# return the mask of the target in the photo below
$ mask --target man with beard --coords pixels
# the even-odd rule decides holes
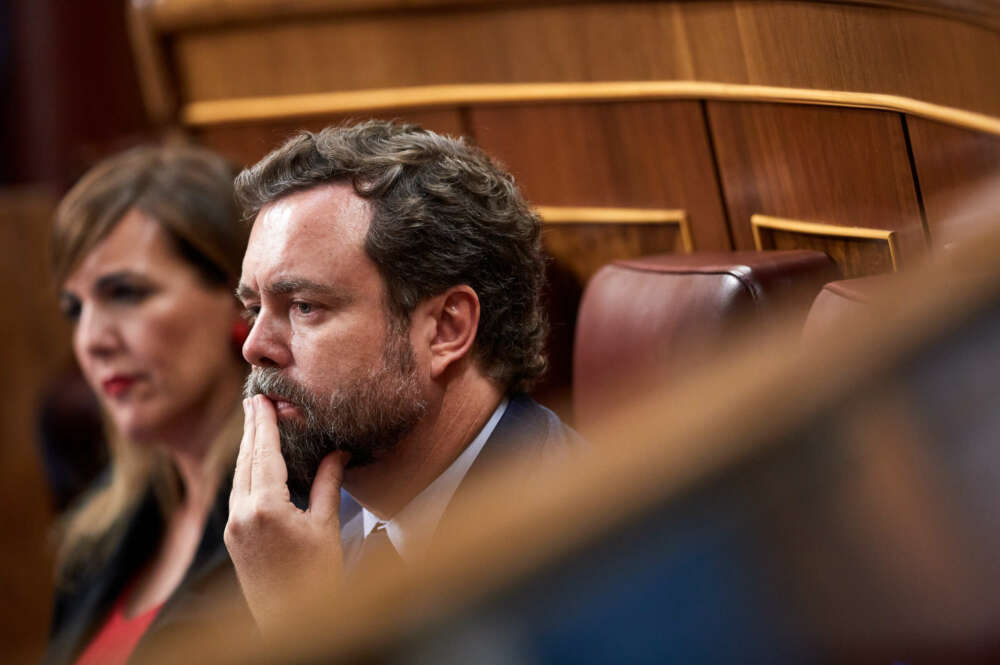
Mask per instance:
[[[483,468],[514,458],[536,467],[571,450],[578,438],[550,412],[523,395],[545,368],[543,343],[547,328],[539,297],[544,277],[538,223],[509,176],[477,148],[415,127],[373,121],[359,125],[297,135],[236,178],[237,195],[253,225],[238,292],[253,325],[242,352],[253,368],[246,385],[245,431],[235,472],[226,540],[246,597],[260,626],[266,630],[293,588],[337,582],[379,545],[407,563],[419,562],[447,522],[448,508]],[[341,485],[363,508],[341,528],[339,516]],[[297,492],[309,497],[308,510],[298,509],[290,499]]]

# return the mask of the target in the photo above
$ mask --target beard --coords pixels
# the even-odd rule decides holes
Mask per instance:
[[[332,451],[345,451],[350,453],[347,469],[372,464],[395,448],[399,442],[425,415],[428,406],[421,396],[416,374],[416,363],[405,331],[389,325],[381,366],[370,373],[354,377],[333,394],[323,398],[283,375],[278,368],[254,367],[244,385],[244,397],[260,394],[279,395],[299,408],[303,418],[278,420],[281,448],[288,472],[288,486],[291,493],[307,497],[321,460]]]

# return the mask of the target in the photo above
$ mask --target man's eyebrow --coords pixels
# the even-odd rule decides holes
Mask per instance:
[[[332,299],[344,300],[349,299],[349,293],[343,289],[304,278],[285,278],[264,286],[263,293],[272,296],[283,296],[298,293],[308,293]],[[255,299],[259,296],[258,292],[248,285],[240,283],[235,292],[236,296],[241,302]]]
[[[236,298],[242,302],[253,299],[257,296],[257,292],[246,284],[240,283],[235,291]]]
[[[346,295],[343,289],[304,278],[294,278],[289,278],[281,279],[265,286],[263,290],[269,295],[280,296],[304,292],[324,296],[342,298]]]

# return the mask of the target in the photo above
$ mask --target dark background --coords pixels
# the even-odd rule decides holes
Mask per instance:
[[[0,0],[0,80],[3,90],[0,128],[0,185],[45,184],[61,192],[97,158],[151,136],[130,51],[123,0],[88,0],[79,3],[60,0]]]

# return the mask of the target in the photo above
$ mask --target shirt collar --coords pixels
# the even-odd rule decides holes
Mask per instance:
[[[447,469],[415,497],[386,524],[386,530],[390,541],[403,558],[410,561],[420,558],[426,551],[448,504],[505,412],[509,401],[504,398],[477,435]],[[380,521],[372,512],[362,509],[364,533],[365,539]]]

